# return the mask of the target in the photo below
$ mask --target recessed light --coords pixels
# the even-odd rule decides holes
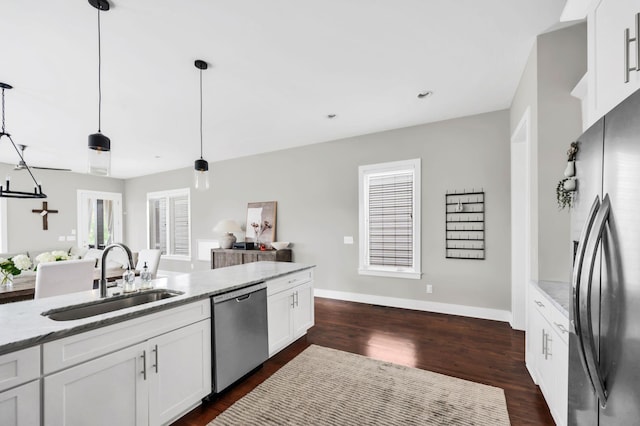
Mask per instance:
[[[432,96],[433,94],[433,92],[431,91],[425,91],[420,93],[416,96],[420,99],[426,98]]]
[[[328,114],[327,117],[329,119],[333,119],[337,117],[337,115],[335,114]]]

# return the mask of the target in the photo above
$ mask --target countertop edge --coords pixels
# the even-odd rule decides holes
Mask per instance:
[[[569,319],[570,293],[571,286],[568,282],[550,281],[540,280],[542,281],[531,281],[538,289],[567,319]],[[566,288],[566,296],[555,291],[550,290],[556,290],[556,288],[564,292]]]
[[[255,266],[262,263],[266,267],[272,266],[277,270],[264,273],[257,271],[253,278],[227,286],[192,293],[187,291],[183,295],[104,314],[98,315],[80,320],[53,322],[60,327],[56,331],[40,333],[32,332],[33,336],[4,343],[0,343],[0,355],[2,355],[81,333],[126,321],[208,298],[220,294],[239,289],[264,281],[276,279],[282,276],[314,268],[317,265],[291,263],[287,262],[257,262],[253,264],[238,265],[226,268],[183,274],[159,280],[155,288],[173,288],[179,287],[179,282],[193,276],[202,276],[208,273],[214,276],[219,271],[228,270],[217,274],[222,275],[230,271],[237,272],[260,268]],[[5,307],[33,306],[35,300],[12,303],[0,306],[0,310]],[[37,313],[37,321],[54,321]],[[82,305],[83,301],[70,303],[69,305]],[[87,297],[86,303],[96,300]],[[59,297],[69,296],[69,300],[73,299],[71,294]],[[43,312],[50,309],[37,308]],[[2,312],[0,312],[0,321],[2,321]],[[73,300],[79,299],[76,294]]]

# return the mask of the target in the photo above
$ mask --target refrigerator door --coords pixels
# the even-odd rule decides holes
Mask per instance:
[[[577,246],[586,223],[593,219],[590,216],[595,197],[602,198],[603,133],[604,129],[603,119],[591,126],[578,140],[579,150],[576,161],[576,175],[578,184],[574,206],[571,212],[571,236],[575,246]],[[584,366],[580,345],[580,341],[572,326],[569,340],[569,370],[568,425],[593,426],[598,426],[598,404],[590,378]],[[600,263],[596,261],[594,274],[592,306],[594,307],[593,316],[598,319],[599,291],[599,269]],[[575,313],[573,307],[570,311],[571,325],[575,323]],[[596,336],[599,334],[597,321],[593,324]],[[579,272],[574,267],[573,274]],[[576,253],[578,257],[582,254]]]
[[[602,248],[603,256],[601,298],[601,327],[600,362],[608,394],[607,405],[600,410],[600,425],[630,425],[640,423],[640,191],[638,187],[640,183],[640,92],[636,92],[605,117],[605,142],[603,192],[608,193],[611,201],[611,211],[608,228]]]

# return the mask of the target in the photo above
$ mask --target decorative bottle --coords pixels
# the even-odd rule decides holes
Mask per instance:
[[[134,292],[136,291],[135,284],[135,274],[129,267],[123,274],[123,293],[129,293]]]
[[[152,280],[151,272],[148,267],[146,262],[144,262],[144,265],[141,272],[140,271],[141,285],[141,289],[150,289],[153,287]]]

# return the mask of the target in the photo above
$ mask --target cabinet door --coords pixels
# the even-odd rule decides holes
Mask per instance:
[[[269,356],[271,356],[290,343],[293,339],[292,318],[292,314],[295,303],[293,290],[287,290],[282,292],[272,295],[267,298],[268,316],[268,328]]]
[[[293,311],[293,339],[297,338],[305,334],[308,329],[314,324],[313,288],[311,281],[294,288],[295,304]]]
[[[527,356],[526,362],[533,379],[536,384],[540,385],[540,373],[541,363],[544,357],[544,353],[543,349],[545,344],[544,340],[545,336],[544,331],[544,320],[536,308],[533,300],[531,300],[529,304],[529,308],[527,330],[526,336]]]
[[[36,380],[13,389],[5,391],[0,393],[0,423],[4,426],[30,426],[40,424],[40,396],[39,381]]]
[[[243,260],[242,253],[224,250],[217,251],[213,250],[213,256],[212,269],[214,269],[231,266],[242,264]]]
[[[549,405],[554,407],[552,413],[558,426],[563,426],[567,424],[568,414],[568,344],[561,340],[558,334],[554,333],[555,340],[553,350],[553,379],[555,383],[554,401]]]
[[[637,0],[601,0],[589,16],[588,26],[589,38],[589,75],[591,83],[590,92],[594,94],[592,103],[595,113],[590,123],[603,115],[640,87],[640,72],[633,71],[629,72],[629,82],[625,84],[625,44],[624,35],[625,29],[629,29],[631,39],[638,36],[635,33],[635,14],[640,11]],[[629,44],[629,67],[636,67],[638,60],[637,56],[636,41]]]
[[[149,425],[166,424],[190,408],[202,398],[211,393],[211,321],[208,319],[168,333],[148,341],[148,348],[149,406]]]
[[[149,357],[146,347],[148,343],[141,343],[51,375],[44,378],[44,424],[48,426],[63,425],[67,426],[102,425],[106,426],[115,425],[123,426],[148,424],[148,382],[145,378],[149,373],[148,369],[145,370],[145,357]]]
[[[243,255],[243,263],[251,263],[259,261],[258,254],[260,252],[245,252]]]

